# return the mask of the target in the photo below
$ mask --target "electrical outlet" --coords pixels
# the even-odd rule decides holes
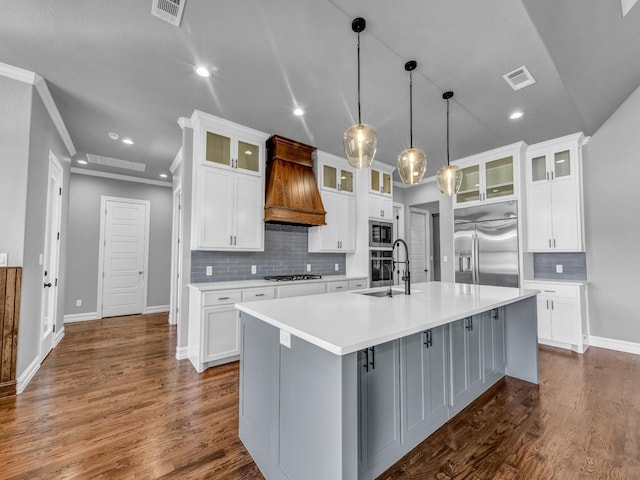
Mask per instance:
[[[212,276],[213,272],[213,270],[212,266],[206,266],[206,276]]]
[[[0,253],[0,266],[7,266],[8,264],[8,254],[6,253]]]
[[[448,258],[445,254],[445,256],[443,256],[443,262],[448,262]]]
[[[251,268],[251,274],[254,275],[257,273],[257,269],[256,265],[252,265]]]
[[[306,270],[307,272],[311,272],[311,264],[307,264]]]
[[[563,273],[563,265],[561,264],[556,264],[556,273]]]
[[[78,307],[82,306],[82,301],[81,299],[77,299],[76,302],[76,307]]]
[[[337,262],[335,265],[335,271],[339,271],[339,265]]]

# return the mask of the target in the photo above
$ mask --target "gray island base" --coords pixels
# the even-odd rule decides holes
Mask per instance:
[[[305,480],[374,479],[494,384],[506,375],[538,384],[537,320],[535,292],[497,287],[473,287],[500,289],[499,294],[487,289],[467,307],[459,300],[468,315],[455,312],[453,320],[446,310],[415,313],[423,316],[424,329],[352,351],[356,344],[337,345],[342,354],[330,351],[320,338],[317,343],[286,332],[290,330],[300,333],[300,325],[287,321],[287,312],[277,321],[274,300],[251,303],[251,314],[241,303],[241,340],[239,436],[267,480]],[[423,297],[440,298],[446,304],[443,294],[452,284],[420,284]],[[416,297],[396,300],[397,306],[390,306],[391,302],[374,304],[374,310],[416,308],[420,301]],[[349,293],[316,295],[317,309],[325,302],[348,302],[357,297]],[[366,342],[377,335],[374,318],[370,329],[362,332]],[[345,314],[342,322],[361,321],[346,314],[356,306],[340,307]],[[415,330],[415,325],[400,321],[399,331]],[[282,304],[290,311],[302,303]],[[366,301],[388,301],[374,298]]]

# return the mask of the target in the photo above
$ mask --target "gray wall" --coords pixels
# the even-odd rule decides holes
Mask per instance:
[[[263,252],[231,252],[193,251],[191,258],[192,267],[191,272],[191,281],[195,283],[202,282],[260,279],[266,276],[279,275],[302,274],[306,273],[306,265],[311,264],[311,274],[328,275],[345,274],[346,255],[341,253],[308,253],[308,227],[285,225],[265,224],[265,243]],[[213,266],[213,276],[206,276],[206,266]],[[256,275],[251,275],[251,265],[256,265]],[[338,271],[335,270],[335,264],[339,264]]]
[[[64,306],[64,314],[93,313],[97,311],[98,294],[97,290],[99,263],[100,208],[102,195],[108,196],[144,200],[150,201],[149,267],[147,307],[170,305],[171,230],[172,226],[172,188],[135,182],[117,180],[80,174],[71,174],[68,241],[69,254],[67,265],[67,285]],[[82,299],[82,307],[76,307],[76,299]]]
[[[9,252],[9,264],[23,267],[17,359],[17,377],[21,376],[27,368],[39,355],[39,336],[41,317],[42,267],[39,263],[39,256],[44,253],[49,155],[50,150],[57,157],[63,169],[63,186],[65,190],[69,182],[69,160],[67,150],[36,89],[32,85],[0,76],[0,103],[2,107],[0,121],[0,157],[2,161],[3,174],[0,178],[0,223],[3,227],[0,236],[0,252]],[[56,293],[58,297],[58,309],[55,321],[57,332],[62,328],[62,316],[64,288],[64,268],[66,245],[64,233],[67,220],[68,197],[66,190],[63,194],[59,283]]]
[[[584,148],[584,194],[590,326],[591,335],[640,343],[640,326],[638,308],[634,300],[640,291],[640,241],[640,194],[636,184],[640,174],[640,136],[638,130],[640,123],[640,88],[638,88],[598,130]]]
[[[537,253],[533,254],[534,279],[543,279],[574,280],[583,281],[587,281],[586,260],[586,255],[582,252],[577,253]],[[556,271],[556,265],[562,265],[563,273],[557,273]]]
[[[2,171],[0,178],[0,224],[2,228],[0,232],[0,252],[8,253],[9,266],[21,266],[23,262],[26,209],[29,137],[29,129],[31,110],[31,93],[32,87],[26,83],[0,76],[0,164]]]
[[[435,181],[421,184],[407,188],[403,190],[404,204],[408,207],[436,201],[439,203],[440,221],[440,230],[441,280],[444,282],[453,282],[455,279],[454,275],[453,252],[453,217],[452,198],[441,194]],[[405,227],[407,229],[410,224],[406,216]],[[410,211],[409,208],[405,208],[405,216],[409,215]],[[442,260],[445,255],[448,259],[447,263]]]

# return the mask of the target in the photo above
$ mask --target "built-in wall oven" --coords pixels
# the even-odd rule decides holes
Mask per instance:
[[[393,271],[393,253],[391,249],[370,249],[370,271],[371,287],[386,286],[392,284]]]
[[[370,220],[369,223],[369,246],[373,248],[391,248],[393,244],[393,224],[389,222]]]

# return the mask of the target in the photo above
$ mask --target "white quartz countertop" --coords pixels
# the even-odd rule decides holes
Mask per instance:
[[[288,285],[327,282],[345,281],[363,279],[367,278],[367,276],[349,275],[323,275],[321,279],[300,280],[292,281],[282,281],[278,282],[261,279],[251,280],[228,281],[218,282],[194,283],[187,284],[189,287],[198,289],[202,291],[209,291],[246,288],[265,287],[272,287]]]
[[[353,291],[249,302],[236,304],[237,309],[337,355],[343,355],[432,328],[537,295],[538,291],[515,288],[434,282],[411,285],[411,295],[394,294],[393,298],[366,296]],[[382,287],[364,291],[386,290]],[[397,286],[393,289],[403,291],[403,287]]]

